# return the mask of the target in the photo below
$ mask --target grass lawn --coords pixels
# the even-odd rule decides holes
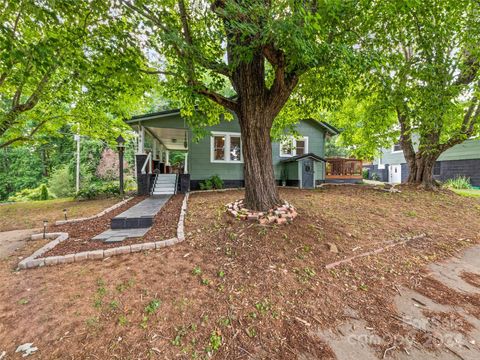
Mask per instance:
[[[366,186],[333,186],[318,190],[281,189],[281,197],[296,205],[299,215],[291,225],[265,226],[236,220],[225,214],[224,204],[242,197],[242,191],[197,193],[190,196],[185,226],[186,242],[160,250],[111,257],[100,261],[88,261],[14,272],[19,257],[31,254],[41,243],[32,242],[9,259],[0,262],[0,349],[12,354],[20,343],[32,342],[39,350],[39,358],[198,359],[334,359],[332,351],[319,334],[358,318],[365,322],[361,327],[390,340],[397,336],[413,336],[417,346],[423,346],[424,334],[401,322],[394,304],[395,297],[407,287],[438,301],[460,307],[480,319],[480,297],[460,295],[445,288],[422,269],[427,265],[459,254],[461,250],[480,242],[480,200],[461,197],[445,190],[433,193],[400,187],[400,194],[378,191]],[[424,233],[421,238],[331,269],[324,268],[327,264]],[[392,345],[387,343],[372,347],[376,358],[385,357],[385,350]],[[389,350],[388,356],[404,353],[400,344],[398,349]],[[331,250],[334,243],[338,253]]]
[[[116,203],[121,200],[115,199],[109,199],[82,201],[76,201],[72,199],[53,199],[55,200],[25,202],[0,205],[0,231],[6,231],[18,229],[40,228],[43,227],[43,220],[47,219],[51,225],[57,220],[64,219],[63,209],[67,209],[67,216],[70,218],[76,218],[93,215]]]
[[[468,197],[480,197],[480,189],[452,189],[454,192],[460,195]]]

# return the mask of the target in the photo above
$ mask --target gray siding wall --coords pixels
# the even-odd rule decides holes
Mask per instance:
[[[480,159],[480,140],[467,140],[462,143],[458,144],[442,153],[437,161],[463,160]],[[383,164],[399,164],[406,163],[405,158],[403,152],[397,152],[393,153],[391,148],[387,149],[382,149],[382,154],[381,156]],[[374,164],[378,164],[377,158],[374,162]],[[415,145],[416,151],[419,146]],[[414,143],[416,144],[416,138]]]
[[[437,162],[440,167],[440,175],[434,175],[435,180],[443,181],[460,176],[464,176],[470,178],[470,181],[473,186],[480,186],[480,159],[470,159],[468,160],[459,160],[441,161]],[[387,182],[389,181],[388,166],[390,164],[386,164],[384,170],[379,170],[377,165],[369,165],[363,167],[369,169],[369,178],[371,179],[372,173],[377,173],[380,177],[381,181]],[[401,164],[401,181],[406,183],[409,173],[407,164]]]

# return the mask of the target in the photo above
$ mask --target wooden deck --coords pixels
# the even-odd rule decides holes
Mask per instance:
[[[337,180],[348,179],[362,179],[362,160],[347,158],[327,158],[326,169],[326,179],[333,179]]]

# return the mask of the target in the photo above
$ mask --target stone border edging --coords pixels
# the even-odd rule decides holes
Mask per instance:
[[[18,265],[17,269],[27,269],[51,265],[63,264],[67,263],[78,262],[91,259],[102,259],[116,255],[125,254],[150,250],[159,249],[177,244],[185,240],[184,224],[189,194],[187,193],[184,198],[180,212],[177,228],[177,237],[160,241],[135,244],[105,249],[86,251],[77,253],[58,256],[52,256],[41,258],[37,258],[53,248],[61,242],[67,240],[69,236],[68,233],[46,233],[45,238],[54,238],[56,239],[48,243],[28,257],[22,260]],[[39,239],[43,238],[43,234],[34,234],[31,239]]]
[[[95,215],[89,217],[73,219],[65,220],[59,220],[55,222],[55,225],[64,225],[64,224],[80,222],[97,218],[102,216],[114,210],[123,205],[132,199],[134,198],[132,197],[128,197],[130,198],[125,199],[120,202],[117,203],[106,209]]]

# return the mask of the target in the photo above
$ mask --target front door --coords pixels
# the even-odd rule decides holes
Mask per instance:
[[[401,183],[401,165],[390,165],[389,168],[389,182],[392,183]]]
[[[313,188],[315,187],[314,176],[314,163],[312,159],[307,158],[302,161],[302,188]]]

